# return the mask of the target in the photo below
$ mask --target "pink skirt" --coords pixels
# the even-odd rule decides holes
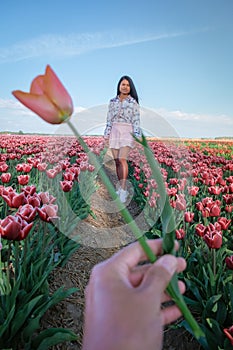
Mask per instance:
[[[131,124],[125,123],[113,123],[111,132],[109,140],[109,147],[115,149],[119,149],[126,146],[133,148],[134,142],[134,140],[132,136],[133,129]]]

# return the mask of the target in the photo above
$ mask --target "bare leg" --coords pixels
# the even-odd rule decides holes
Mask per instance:
[[[119,154],[119,149],[111,149],[112,154],[115,162],[116,169],[116,173],[119,181],[121,180],[121,171],[120,167]]]
[[[127,160],[129,151],[130,151],[130,147],[127,146],[125,147],[120,148],[119,153],[120,172],[120,178],[121,188],[125,190],[126,190],[126,182],[128,175],[128,164]]]

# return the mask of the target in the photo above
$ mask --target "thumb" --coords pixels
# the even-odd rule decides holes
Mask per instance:
[[[143,283],[142,284],[142,288],[154,289],[152,290],[155,292],[161,292],[161,293],[165,290],[177,269],[177,263],[178,265],[177,259],[176,257],[172,255],[167,254],[162,256],[153,264],[151,266],[147,271],[147,272],[144,277]]]

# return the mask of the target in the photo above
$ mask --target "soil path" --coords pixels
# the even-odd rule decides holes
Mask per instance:
[[[75,230],[81,238],[81,245],[75,253],[71,257],[64,268],[58,268],[53,272],[50,283],[51,292],[62,286],[66,288],[77,287],[79,292],[77,292],[48,311],[42,322],[42,328],[55,327],[59,327],[72,329],[78,336],[78,341],[59,345],[52,348],[54,350],[81,350],[83,329],[84,294],[85,288],[88,282],[91,270],[93,266],[109,257],[118,250],[135,239],[129,228],[125,224],[114,203],[110,198],[103,184],[98,180],[98,191],[92,196],[91,203],[93,215],[89,215],[87,219],[82,221]],[[164,335],[164,345],[163,350],[173,350],[177,349],[182,350],[197,350],[201,347],[183,330],[165,330]],[[128,209],[133,217],[138,223],[142,230],[146,230],[147,226],[143,218],[143,214],[132,199],[132,189],[130,189],[130,195],[126,204]],[[104,162],[105,169],[113,183],[117,186],[117,181],[114,163],[109,153],[107,153]]]

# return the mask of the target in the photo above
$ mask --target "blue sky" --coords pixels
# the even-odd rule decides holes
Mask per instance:
[[[0,130],[32,132],[56,132],[56,127],[48,125],[23,107],[12,96],[11,91],[17,89],[28,91],[32,80],[36,75],[43,74],[47,64],[51,65],[72,96],[75,107],[75,120],[82,120],[82,133],[89,129],[96,130],[105,124],[107,105],[111,97],[115,96],[117,83],[120,77],[125,74],[130,75],[134,81],[140,98],[140,105],[148,111],[142,114],[142,125],[153,134],[159,135],[158,115],[164,126],[164,121],[179,137],[206,137],[233,136],[233,20],[233,0],[174,0],[96,1],[88,2],[76,0],[42,0],[38,1],[24,0],[8,0],[1,3],[0,42]],[[83,109],[90,109],[92,113],[82,114]]]

